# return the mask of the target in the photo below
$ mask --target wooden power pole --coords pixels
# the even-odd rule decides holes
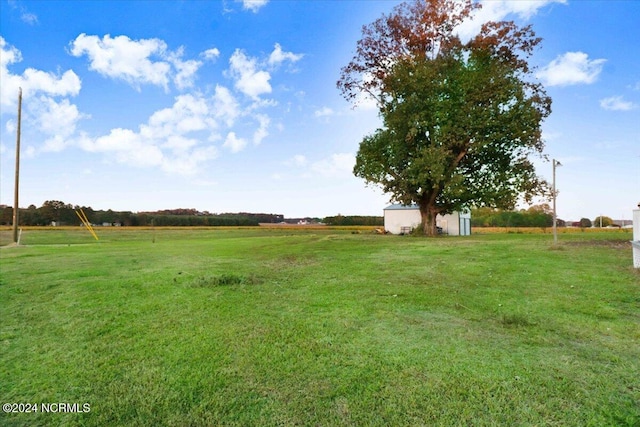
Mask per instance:
[[[16,152],[15,175],[14,203],[13,216],[13,242],[18,245],[18,229],[19,213],[18,215],[19,207],[19,176],[20,154],[21,119],[22,91],[21,87],[19,90],[18,105],[17,131]]]

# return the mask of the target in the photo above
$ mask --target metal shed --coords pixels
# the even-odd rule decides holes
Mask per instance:
[[[418,205],[410,205],[392,204],[383,209],[385,230],[393,234],[404,234],[409,232],[421,224],[421,217]],[[455,213],[444,215],[438,215],[436,219],[436,225],[442,229],[443,234],[458,236],[471,235],[471,228],[470,221],[471,217],[470,212],[453,212]]]

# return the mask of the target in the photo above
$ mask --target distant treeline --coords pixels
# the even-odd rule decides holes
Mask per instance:
[[[206,211],[202,212],[195,209],[174,209],[134,213],[129,211],[95,210],[90,207],[67,204],[61,201],[52,200],[44,202],[40,207],[32,205],[25,209],[21,208],[19,214],[19,226],[82,225],[76,211],[81,209],[92,224],[111,226],[257,226],[261,223],[281,223],[285,221],[284,215],[278,214],[250,213],[211,213]],[[484,208],[472,210],[471,223],[473,227],[552,227],[553,217],[548,205],[537,205],[526,210],[512,211]],[[384,226],[384,219],[380,216],[345,216],[339,215],[325,217],[322,221],[325,225],[342,226]],[[0,225],[12,225],[13,207],[0,205]],[[563,226],[564,222],[559,220],[558,225]]]
[[[243,212],[237,213],[211,213],[206,211],[202,212],[195,209],[174,209],[144,212],[138,212],[106,210],[95,210],[90,207],[68,204],[61,201],[52,200],[44,202],[42,206],[38,207],[31,205],[27,208],[21,208],[19,212],[19,226],[35,226],[66,225],[71,226],[82,225],[76,211],[82,210],[91,224],[109,226],[257,226],[261,223],[303,222],[301,220],[285,220],[284,215],[280,214],[250,213]],[[346,216],[338,215],[324,218],[322,222],[328,225],[354,226],[358,225],[369,226],[383,226],[383,217],[369,216]],[[0,205],[0,225],[11,225],[13,220],[13,208],[5,205]],[[305,218],[304,223],[310,222],[315,223],[320,222],[320,218]]]
[[[339,215],[337,216],[330,216],[324,218],[323,223],[327,225],[338,226],[384,226],[384,221],[383,217],[371,216],[345,216]]]
[[[472,227],[537,227],[544,228],[553,226],[553,216],[547,204],[530,207],[528,210],[513,211],[485,208],[473,209],[471,212],[471,223]],[[558,220],[558,226],[564,226],[564,221]]]
[[[81,209],[92,224],[98,225],[121,226],[256,226],[260,223],[278,223],[284,221],[284,216],[280,214],[246,213],[228,213],[214,214],[207,212],[200,212],[194,209],[177,209],[135,213],[127,211],[95,210],[90,207],[67,204],[62,201],[47,201],[40,207],[32,205],[25,209],[20,208],[18,225],[25,226],[64,225],[82,225],[76,211]],[[1,205],[0,210],[0,225],[11,225],[13,220],[13,207]]]

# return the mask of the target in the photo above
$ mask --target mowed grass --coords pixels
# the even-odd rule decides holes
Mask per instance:
[[[429,239],[369,234],[363,231],[264,229],[97,230],[102,240],[96,243],[84,229],[27,231],[22,236],[23,247],[0,249],[0,395],[2,402],[91,404],[89,413],[55,413],[0,414],[0,425],[163,426],[261,425],[382,426],[640,426],[640,273],[632,268],[630,233],[563,234],[560,245],[552,248],[550,235],[498,234]]]

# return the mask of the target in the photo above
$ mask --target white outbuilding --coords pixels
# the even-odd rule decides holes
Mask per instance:
[[[418,205],[410,205],[392,204],[384,209],[384,224],[385,230],[393,234],[407,234],[417,227],[421,224],[421,217]],[[471,216],[470,212],[453,212],[455,213],[444,215],[438,215],[436,218],[436,225],[441,229],[443,234],[458,236],[465,236],[471,234]]]

